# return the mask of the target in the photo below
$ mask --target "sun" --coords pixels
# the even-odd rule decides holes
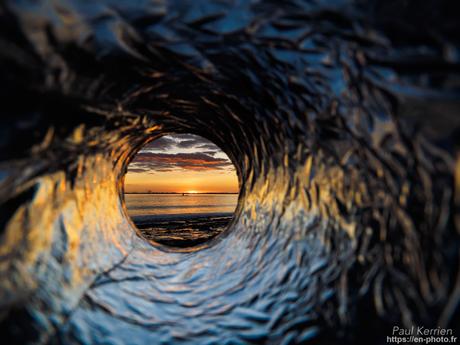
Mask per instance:
[[[190,190],[185,193],[192,194],[196,194],[199,192],[195,190]]]

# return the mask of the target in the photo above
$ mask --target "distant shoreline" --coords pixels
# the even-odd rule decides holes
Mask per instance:
[[[195,193],[179,192],[124,192],[124,194],[172,194],[179,195],[186,194],[190,195],[201,194],[240,194],[237,192],[205,192],[201,193],[199,192]]]

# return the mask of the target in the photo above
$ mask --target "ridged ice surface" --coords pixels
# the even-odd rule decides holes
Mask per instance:
[[[458,327],[460,162],[458,157],[460,113],[460,56],[458,6],[448,1],[284,1],[153,1],[26,1],[6,1],[0,4],[0,93],[2,97],[0,127],[0,328],[3,339],[14,339],[13,343],[119,344],[223,344],[384,343],[394,324]],[[235,219],[225,234],[200,248],[182,252],[152,246],[137,235],[122,203],[123,176],[130,159],[143,144],[165,133],[196,133],[214,142],[226,152],[237,167],[242,187]]]

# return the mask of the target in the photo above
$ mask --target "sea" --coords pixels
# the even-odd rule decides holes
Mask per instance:
[[[160,220],[175,219],[209,216],[231,216],[235,210],[238,198],[237,194],[136,194],[127,194],[125,196],[125,201],[128,213],[134,221]]]

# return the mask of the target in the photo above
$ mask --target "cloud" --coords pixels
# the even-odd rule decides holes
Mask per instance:
[[[222,150],[216,145],[210,142],[207,143],[202,144],[198,146],[197,145],[197,149],[203,149],[212,150],[217,152]]]
[[[130,172],[135,173],[139,173],[146,172],[147,170],[147,168],[145,168],[138,166],[133,165],[129,165],[128,169],[129,171]]]
[[[214,150],[220,150],[217,146],[208,140],[204,138],[198,136],[192,135],[182,135],[180,136],[175,136],[174,138],[178,140],[179,140],[177,147],[182,148],[192,148],[192,147],[197,149],[202,148],[206,148]]]
[[[208,140],[199,136],[190,134],[178,134],[176,135],[166,135],[148,144],[142,148],[141,152],[146,151],[158,151],[167,153],[167,152],[172,150],[189,149],[195,149],[200,151],[203,149],[211,150],[216,152],[221,151],[217,146]]]
[[[175,134],[173,135],[166,135],[148,144],[141,149],[128,167],[128,171],[134,173],[148,173],[187,170],[201,171],[205,170],[226,171],[233,170],[233,165],[229,159],[216,154],[223,152],[217,146],[208,140],[196,135],[190,134]]]
[[[186,140],[180,141],[177,145],[178,148],[192,148],[196,146],[197,146],[197,140],[192,139],[188,139]]]
[[[178,140],[198,139],[201,139],[205,141],[209,141],[208,140],[203,138],[203,137],[193,134],[172,134],[174,135],[170,135],[170,137],[173,137],[177,139]]]
[[[211,170],[225,170],[233,167],[232,163],[228,159],[215,157],[207,153],[200,152],[188,153],[179,153],[173,154],[150,152],[140,152],[131,163],[129,166],[129,172],[150,172],[161,171],[186,170],[200,171]]]
[[[165,150],[165,151],[173,148],[177,143],[174,139],[169,136],[164,136],[160,138],[151,142],[143,147],[141,151],[160,150]]]

